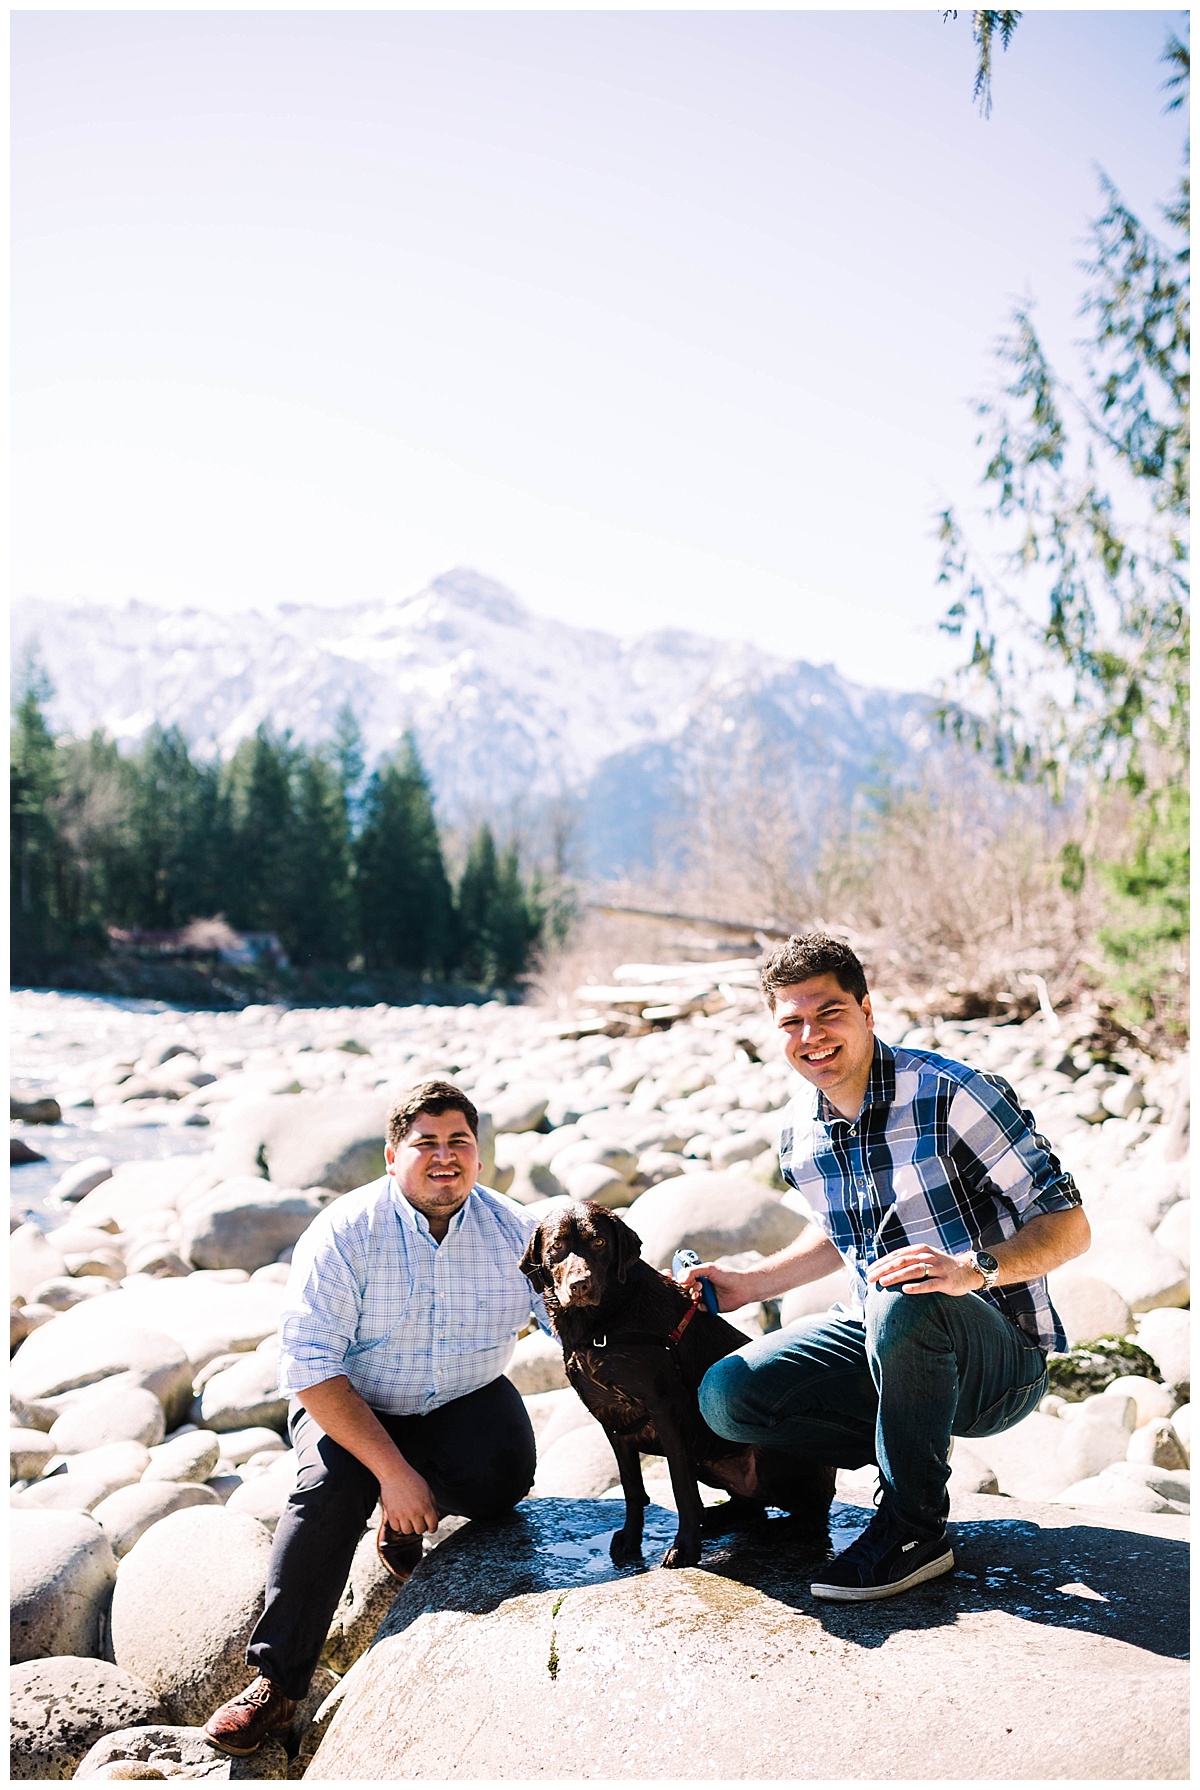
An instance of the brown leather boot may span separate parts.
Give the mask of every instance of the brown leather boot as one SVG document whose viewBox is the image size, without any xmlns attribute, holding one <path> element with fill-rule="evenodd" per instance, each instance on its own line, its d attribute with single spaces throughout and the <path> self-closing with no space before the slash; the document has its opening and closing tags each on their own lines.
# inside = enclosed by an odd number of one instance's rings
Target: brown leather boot
<svg viewBox="0 0 1200 1790">
<path fill-rule="evenodd" d="M 240 1756 L 255 1753 L 268 1736 L 287 1728 L 296 1712 L 297 1700 L 286 1697 L 274 1682 L 260 1674 L 238 1695 L 228 1701 L 210 1718 L 203 1731 L 209 1741 L 225 1752 Z"/>
<path fill-rule="evenodd" d="M 422 1536 L 418 1534 L 406 1534 L 390 1528 L 385 1519 L 380 1525 L 377 1537 L 377 1551 L 382 1562 L 389 1573 L 401 1583 L 405 1582 L 420 1562 L 423 1552 Z"/>
</svg>

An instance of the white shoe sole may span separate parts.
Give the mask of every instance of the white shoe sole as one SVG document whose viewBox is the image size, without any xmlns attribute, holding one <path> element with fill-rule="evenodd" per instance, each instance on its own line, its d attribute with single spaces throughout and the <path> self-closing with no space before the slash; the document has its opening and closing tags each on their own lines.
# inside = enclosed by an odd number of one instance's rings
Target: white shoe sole
<svg viewBox="0 0 1200 1790">
<path fill-rule="evenodd" d="M 871 1601 L 899 1594 L 921 1583 L 942 1575 L 953 1569 L 955 1563 L 952 1550 L 948 1549 L 945 1554 L 927 1562 L 905 1577 L 885 1586 L 849 1587 L 815 1582 L 810 1585 L 811 1594 L 816 1597 L 849 1602 Z"/>
</svg>

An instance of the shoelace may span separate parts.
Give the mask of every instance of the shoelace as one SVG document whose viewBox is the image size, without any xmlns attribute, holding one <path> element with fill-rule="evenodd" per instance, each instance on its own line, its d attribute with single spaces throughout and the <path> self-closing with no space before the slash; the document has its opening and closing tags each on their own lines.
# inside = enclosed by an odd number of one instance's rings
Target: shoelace
<svg viewBox="0 0 1200 1790">
<path fill-rule="evenodd" d="M 269 1680 L 262 1678 L 257 1681 L 253 1681 L 236 1701 L 251 1706 L 266 1706 L 270 1701 L 274 1693 L 275 1688 Z"/>
</svg>

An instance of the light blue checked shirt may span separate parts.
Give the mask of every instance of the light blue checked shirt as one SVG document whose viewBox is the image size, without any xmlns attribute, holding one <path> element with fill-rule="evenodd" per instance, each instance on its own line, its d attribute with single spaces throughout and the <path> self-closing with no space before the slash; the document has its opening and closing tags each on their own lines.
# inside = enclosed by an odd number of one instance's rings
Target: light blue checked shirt
<svg viewBox="0 0 1200 1790">
<path fill-rule="evenodd" d="M 780 1140 L 780 1169 L 792 1192 L 782 1202 L 808 1215 L 837 1247 L 850 1273 L 853 1312 L 860 1315 L 866 1290 L 865 1271 L 875 1260 L 908 1244 L 926 1244 L 955 1255 L 1011 1238 L 1028 1218 L 1081 1205 L 1081 1195 L 1005 1079 L 923 1051 L 889 1047 L 876 1038 L 868 1088 L 856 1119 L 844 1119 L 817 1089 L 809 1086 L 790 1105 Z M 1044 1350 L 1065 1350 L 1066 1338 L 1042 1278 L 980 1293 Z"/>
<path fill-rule="evenodd" d="M 433 1241 L 426 1219 L 411 1206 L 390 1174 L 333 1202 L 314 1221 L 296 1244 L 280 1322 L 279 1387 L 289 1395 L 343 1374 L 372 1409 L 396 1415 L 422 1415 L 489 1383 L 505 1372 L 520 1331 L 532 1315 L 545 1321 L 519 1263 L 537 1222 L 514 1202 L 477 1184 L 453 1219 L 440 1246 Z"/>
</svg>

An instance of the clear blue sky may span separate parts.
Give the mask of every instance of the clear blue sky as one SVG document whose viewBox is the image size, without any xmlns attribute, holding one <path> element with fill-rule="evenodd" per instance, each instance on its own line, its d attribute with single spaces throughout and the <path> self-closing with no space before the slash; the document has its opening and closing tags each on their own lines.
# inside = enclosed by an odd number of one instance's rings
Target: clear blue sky
<svg viewBox="0 0 1200 1790">
<path fill-rule="evenodd" d="M 679 624 L 823 662 L 866 682 L 922 688 L 951 658 L 938 636 L 931 515 L 946 498 L 972 503 L 980 469 L 968 399 L 986 384 L 989 348 L 1014 297 L 1032 291 L 1051 341 L 1070 341 L 1085 223 L 1097 208 L 1095 163 L 1147 214 L 1177 178 L 1184 123 L 1163 115 L 1159 53 L 1180 12 L 1027 12 L 995 75 L 995 113 L 986 123 L 972 106 L 969 11 L 947 23 L 935 9 L 908 12 L 324 13 L 21 12 L 13 16 L 14 562 L 17 594 L 220 608 L 395 599 L 457 563 L 503 580 L 537 611 L 622 632 Z"/>
</svg>

